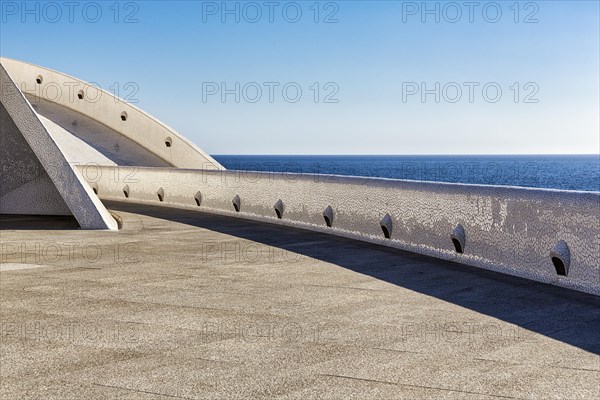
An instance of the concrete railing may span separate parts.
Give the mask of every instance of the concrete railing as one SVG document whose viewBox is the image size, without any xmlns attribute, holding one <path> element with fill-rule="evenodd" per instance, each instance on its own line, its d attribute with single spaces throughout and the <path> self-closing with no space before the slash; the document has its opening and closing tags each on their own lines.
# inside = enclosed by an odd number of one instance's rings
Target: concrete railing
<svg viewBox="0 0 600 400">
<path fill-rule="evenodd" d="M 318 231 L 393 247 L 600 295 L 600 193 L 409 181 L 327 175 L 229 171 L 192 170 L 161 168 L 82 166 L 81 173 L 102 199 L 161 205 L 233 216 Z"/>
</svg>

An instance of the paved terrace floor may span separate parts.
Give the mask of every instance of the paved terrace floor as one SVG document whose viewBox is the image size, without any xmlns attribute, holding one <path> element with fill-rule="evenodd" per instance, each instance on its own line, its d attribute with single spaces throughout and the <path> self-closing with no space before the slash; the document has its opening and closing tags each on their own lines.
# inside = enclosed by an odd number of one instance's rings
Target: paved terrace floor
<svg viewBox="0 0 600 400">
<path fill-rule="evenodd" d="M 1 322 L 0 353 L 1 398 L 76 399 L 250 398 L 411 399 L 596 399 L 600 397 L 600 298 L 396 250 L 316 233 L 189 211 L 107 202 L 107 206 L 124 220 L 119 233 L 75 230 L 68 218 L 49 219 L 41 228 L 33 218 L 2 219 L 2 271 L 0 275 Z"/>
</svg>

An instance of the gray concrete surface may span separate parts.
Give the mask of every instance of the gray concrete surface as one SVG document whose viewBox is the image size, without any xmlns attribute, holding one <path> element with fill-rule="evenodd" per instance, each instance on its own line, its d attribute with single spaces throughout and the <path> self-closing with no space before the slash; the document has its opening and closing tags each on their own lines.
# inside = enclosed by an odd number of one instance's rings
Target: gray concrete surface
<svg viewBox="0 0 600 400">
<path fill-rule="evenodd" d="M 66 215 L 71 213 L 67 205 L 43 166 L 10 116 L 4 105 L 0 103 L 0 164 L 2 171 L 0 178 L 0 213 L 25 213 Z"/>
<path fill-rule="evenodd" d="M 5 214 L 60 215 L 73 214 L 82 227 L 89 229 L 117 229 L 117 224 L 107 211 L 77 170 L 70 165 L 55 140 L 49 132 L 53 127 L 44 124 L 1 64 L 0 67 L 0 167 L 1 171 L 0 188 L 0 213 Z"/>
<path fill-rule="evenodd" d="M 380 399 L 594 399 L 600 396 L 600 297 L 585 294 L 463 265 L 329 235 L 198 212 L 112 202 L 105 205 L 124 220 L 120 232 L 70 230 L 65 219 L 46 220 L 42 231 L 30 217 L 3 217 L 1 234 L 3 270 L 0 274 L 0 398 L 53 399 L 279 398 Z"/>
<path fill-rule="evenodd" d="M 81 165 L 109 165 L 170 166 L 170 164 L 158 157 L 147 149 L 90 117 L 69 108 L 30 94 L 26 98 L 39 115 L 48 119 L 63 128 L 64 133 L 56 128 L 54 135 L 55 140 L 60 144 L 65 156 L 70 163 L 77 163 Z"/>
<path fill-rule="evenodd" d="M 600 296 L 600 193 L 484 185 L 458 184 L 315 174 L 290 174 L 279 172 L 217 171 L 166 168 L 79 166 L 79 172 L 96 188 L 101 199 L 148 204 L 161 204 L 173 207 L 204 210 L 218 214 L 278 224 L 351 238 L 552 284 Z M 568 274 L 560 275 L 552 260 L 552 251 L 563 241 L 569 253 Z M 456 251 L 451 238 L 459 224 L 462 230 L 462 254 Z M 385 236 L 380 223 L 385 215 L 389 216 L 389 240 Z M 280 200 L 285 207 L 280 220 L 276 215 L 275 206 Z M 328 227 L 324 217 L 326 209 L 333 226 Z M 202 196 L 200 207 L 196 200 L 198 193 Z M 234 202 L 239 203 L 237 213 Z"/>
</svg>

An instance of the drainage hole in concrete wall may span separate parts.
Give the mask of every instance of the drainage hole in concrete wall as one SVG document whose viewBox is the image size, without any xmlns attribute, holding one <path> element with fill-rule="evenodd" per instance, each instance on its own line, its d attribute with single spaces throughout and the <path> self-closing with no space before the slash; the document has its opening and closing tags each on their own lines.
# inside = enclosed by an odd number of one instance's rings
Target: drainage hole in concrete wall
<svg viewBox="0 0 600 400">
<path fill-rule="evenodd" d="M 391 237 L 390 233 L 387 227 L 382 225 L 381 227 L 385 238 L 388 239 L 392 238 Z"/>
<path fill-rule="evenodd" d="M 232 201 L 232 203 L 236 212 L 240 212 L 241 206 L 241 198 L 238 196 L 240 195 L 236 195 Z"/>
<path fill-rule="evenodd" d="M 552 257 L 551 259 L 553 263 L 556 270 L 557 275 L 567 276 L 565 275 L 567 275 L 565 266 L 563 262 L 560 258 L 556 257 Z"/>
<path fill-rule="evenodd" d="M 380 221 L 380 226 L 384 235 L 385 239 L 391 239 L 392 232 L 393 226 L 393 222 L 390 215 L 389 214 L 385 214 L 385 215 Z"/>
<path fill-rule="evenodd" d="M 461 254 L 463 253 L 463 249 L 461 244 L 459 240 L 455 238 L 452 238 L 452 242 L 455 248 L 455 250 L 456 252 Z"/>
<path fill-rule="evenodd" d="M 323 212 L 323 216 L 327 227 L 332 227 L 333 222 L 334 214 L 333 210 L 331 206 L 327 206 L 327 207 Z"/>
<path fill-rule="evenodd" d="M 129 196 L 129 192 L 130 192 L 128 185 L 126 185 L 123 189 L 123 193 L 126 198 L 130 197 Z"/>
<path fill-rule="evenodd" d="M 197 206 L 201 206 L 202 200 L 202 196 L 200 191 L 199 191 L 195 194 L 194 199 Z"/>
<path fill-rule="evenodd" d="M 558 241 L 550 252 L 550 257 L 556 271 L 556 274 L 560 276 L 568 276 L 570 268 L 571 260 L 570 250 L 568 244 L 563 240 Z"/>
<path fill-rule="evenodd" d="M 466 237 L 466 233 L 463 225 L 459 223 L 455 226 L 450 235 L 454 248 L 456 253 L 463 254 L 464 252 Z"/>
<path fill-rule="evenodd" d="M 169 137 L 168 136 L 165 140 L 165 146 L 167 147 L 171 147 L 172 145 L 172 139 Z"/>
<path fill-rule="evenodd" d="M 282 200 L 280 199 L 278 199 L 274 206 L 274 210 L 278 219 L 282 219 L 285 206 Z"/>
<path fill-rule="evenodd" d="M 126 113 L 125 111 L 121 113 L 121 119 L 122 121 L 126 121 L 128 117 L 127 112 Z"/>
<path fill-rule="evenodd" d="M 43 77 L 40 75 L 39 74 L 36 78 L 36 83 L 38 84 L 42 84 L 43 80 Z"/>
<path fill-rule="evenodd" d="M 84 92 L 83 90 L 79 90 L 77 95 L 78 99 L 82 100 L 84 97 Z"/>
<path fill-rule="evenodd" d="M 164 198 L 164 192 L 163 188 L 159 188 L 158 192 L 157 190 L 157 195 L 160 202 L 163 202 Z"/>
</svg>

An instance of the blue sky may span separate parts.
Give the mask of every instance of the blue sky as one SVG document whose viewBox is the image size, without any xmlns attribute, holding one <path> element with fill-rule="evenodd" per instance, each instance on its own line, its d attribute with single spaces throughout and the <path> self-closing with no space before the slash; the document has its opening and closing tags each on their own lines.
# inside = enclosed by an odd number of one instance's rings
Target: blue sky
<svg viewBox="0 0 600 400">
<path fill-rule="evenodd" d="M 90 81 L 130 99 L 213 154 L 526 154 L 599 153 L 599 140 L 599 1 L 477 2 L 453 2 L 351 1 L 247 2 L 155 1 L 133 2 L 37 2 L 1 2 L 0 54 L 38 64 Z"/>
</svg>

